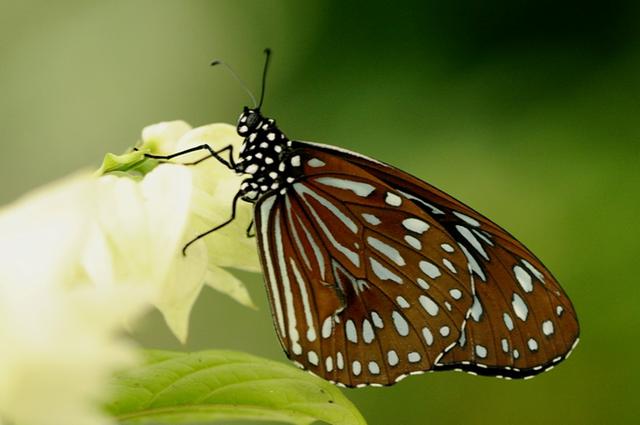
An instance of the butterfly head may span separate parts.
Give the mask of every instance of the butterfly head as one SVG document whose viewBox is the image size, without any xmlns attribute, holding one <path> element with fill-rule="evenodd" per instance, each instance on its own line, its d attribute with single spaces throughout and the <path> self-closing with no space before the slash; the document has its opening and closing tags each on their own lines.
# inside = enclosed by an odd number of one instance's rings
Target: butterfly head
<svg viewBox="0 0 640 425">
<path fill-rule="evenodd" d="M 264 120 L 263 116 L 261 114 L 259 109 L 255 108 L 255 109 L 244 107 L 243 111 L 239 118 L 237 126 L 237 132 L 241 137 L 246 137 L 252 133 L 256 132 L 261 124 Z"/>
</svg>

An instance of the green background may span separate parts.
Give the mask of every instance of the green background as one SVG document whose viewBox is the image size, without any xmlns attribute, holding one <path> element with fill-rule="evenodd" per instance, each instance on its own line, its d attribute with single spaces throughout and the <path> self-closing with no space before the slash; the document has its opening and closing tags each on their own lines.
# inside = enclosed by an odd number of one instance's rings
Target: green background
<svg viewBox="0 0 640 425">
<path fill-rule="evenodd" d="M 582 342 L 569 360 L 553 371 L 526 382 L 510 382 L 450 372 L 413 377 L 391 388 L 346 391 L 371 424 L 571 424 L 632 423 L 637 417 L 638 350 L 640 346 L 638 271 L 640 192 L 640 3 L 633 1 L 586 2 L 580 1 L 430 1 L 391 3 L 328 1 L 13 1 L 1 0 L 0 13 L 0 201 L 5 204 L 27 190 L 82 167 L 96 167 L 105 151 L 120 152 L 136 141 L 143 126 L 163 120 L 184 119 L 194 125 L 234 121 L 248 98 L 224 71 L 206 66 L 212 58 L 225 58 L 257 90 L 264 46 L 274 50 L 264 112 L 274 117 L 290 137 L 338 145 L 376 157 L 415 174 L 467 202 L 514 233 L 545 261 L 571 296 L 581 320 Z M 246 273 L 245 279 L 260 310 L 248 310 L 209 289 L 204 291 L 193 312 L 189 344 L 181 348 L 155 313 L 145 321 L 135 336 L 147 347 L 174 349 L 231 348 L 286 361 L 273 331 L 261 277 Z"/>
</svg>

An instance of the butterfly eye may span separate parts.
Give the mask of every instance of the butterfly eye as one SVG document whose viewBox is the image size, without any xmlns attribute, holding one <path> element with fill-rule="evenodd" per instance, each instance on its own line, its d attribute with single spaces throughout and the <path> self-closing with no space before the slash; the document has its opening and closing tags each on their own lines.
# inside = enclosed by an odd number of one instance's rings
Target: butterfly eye
<svg viewBox="0 0 640 425">
<path fill-rule="evenodd" d="M 257 114 L 252 112 L 248 115 L 246 125 L 251 129 L 252 129 L 258 124 L 259 118 Z"/>
<path fill-rule="evenodd" d="M 255 131 L 261 120 L 260 114 L 254 111 L 250 110 L 246 110 L 240 117 L 237 125 L 238 135 L 245 136 L 250 133 Z"/>
<path fill-rule="evenodd" d="M 243 112 L 238 121 L 237 127 L 238 135 L 245 136 L 250 133 L 255 131 L 261 120 L 260 114 L 248 109 Z"/>
</svg>

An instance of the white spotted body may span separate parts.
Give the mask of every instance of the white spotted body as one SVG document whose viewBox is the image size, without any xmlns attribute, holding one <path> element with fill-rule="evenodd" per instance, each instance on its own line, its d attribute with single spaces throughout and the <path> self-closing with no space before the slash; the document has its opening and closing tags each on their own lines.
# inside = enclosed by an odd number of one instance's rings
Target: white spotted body
<svg viewBox="0 0 640 425">
<path fill-rule="evenodd" d="M 251 176 L 244 180 L 240 189 L 243 200 L 253 203 L 263 195 L 275 191 L 280 191 L 291 185 L 300 172 L 300 158 L 292 153 L 291 142 L 277 126 L 273 119 L 263 117 L 258 109 L 245 108 L 238 121 L 237 130 L 238 134 L 244 138 L 238 159 L 235 164 L 235 171 L 240 174 L 247 174 Z"/>
</svg>

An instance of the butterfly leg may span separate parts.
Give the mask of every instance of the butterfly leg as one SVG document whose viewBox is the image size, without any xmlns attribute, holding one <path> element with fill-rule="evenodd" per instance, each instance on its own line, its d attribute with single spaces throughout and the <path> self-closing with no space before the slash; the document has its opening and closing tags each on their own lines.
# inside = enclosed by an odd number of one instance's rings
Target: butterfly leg
<svg viewBox="0 0 640 425">
<path fill-rule="evenodd" d="M 209 155 L 196 161 L 190 163 L 186 163 L 183 165 L 195 165 L 209 158 L 213 157 L 228 168 L 234 170 L 236 165 L 233 156 L 233 146 L 229 145 L 217 151 L 213 150 L 211 146 L 207 144 L 197 146 L 169 155 L 163 155 L 145 154 L 145 157 L 155 159 L 166 160 L 170 160 L 174 158 L 194 152 L 205 150 L 209 151 Z M 228 159 L 223 158 L 220 154 L 227 151 L 229 152 Z"/>
<path fill-rule="evenodd" d="M 192 244 L 210 234 L 224 227 L 229 224 L 235 219 L 236 215 L 237 203 L 241 198 L 243 192 L 238 192 L 234 197 L 232 202 L 232 206 L 231 217 L 224 222 L 205 232 L 200 234 L 191 240 L 183 247 L 182 252 L 183 256 L 186 256 L 186 251 Z"/>
<path fill-rule="evenodd" d="M 252 219 L 247 229 L 246 230 L 246 234 L 247 238 L 252 238 L 256 236 L 255 232 L 253 228 L 254 224 L 254 220 Z M 253 230 L 253 234 L 252 232 Z"/>
<path fill-rule="evenodd" d="M 228 150 L 228 162 L 230 166 L 229 169 L 234 169 L 236 165 L 233 154 L 233 145 L 227 145 L 227 146 L 215 152 L 218 155 Z M 213 155 L 207 155 L 193 162 L 184 163 L 183 165 L 193 166 L 205 161 L 206 160 L 214 157 L 218 160 L 218 157 Z"/>
</svg>

